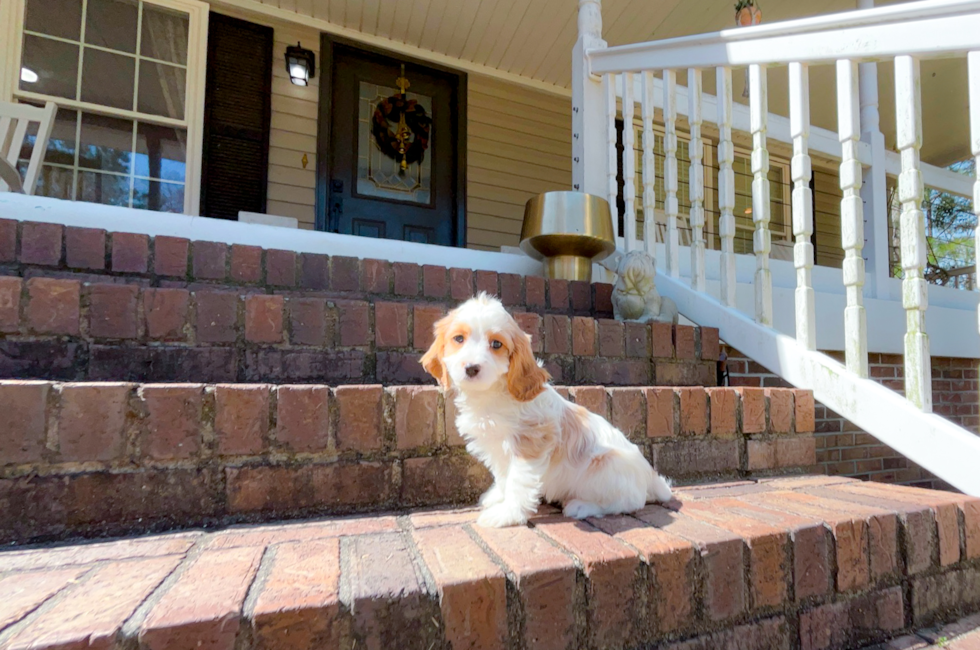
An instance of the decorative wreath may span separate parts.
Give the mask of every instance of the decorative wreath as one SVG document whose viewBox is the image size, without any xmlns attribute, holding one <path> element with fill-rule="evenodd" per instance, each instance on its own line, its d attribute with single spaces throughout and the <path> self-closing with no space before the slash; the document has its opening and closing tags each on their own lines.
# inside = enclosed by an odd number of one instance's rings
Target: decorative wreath
<svg viewBox="0 0 980 650">
<path fill-rule="evenodd" d="M 401 163 L 403 169 L 409 164 L 422 161 L 429 142 L 431 119 L 423 108 L 415 99 L 407 100 L 403 94 L 398 93 L 380 101 L 373 115 L 372 131 L 376 144 L 384 155 Z M 409 143 L 407 139 L 408 133 L 393 132 L 389 127 L 390 122 L 400 123 L 402 117 L 413 138 Z M 400 133 L 404 138 L 399 138 Z"/>
</svg>

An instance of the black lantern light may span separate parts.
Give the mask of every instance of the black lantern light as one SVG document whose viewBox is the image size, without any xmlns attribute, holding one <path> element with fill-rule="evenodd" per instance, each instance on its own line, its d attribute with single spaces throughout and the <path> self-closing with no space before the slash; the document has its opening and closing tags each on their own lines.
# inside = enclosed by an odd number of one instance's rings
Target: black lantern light
<svg viewBox="0 0 980 650">
<path fill-rule="evenodd" d="M 295 46 L 287 46 L 285 58 L 287 71 L 292 83 L 301 86 L 307 86 L 310 79 L 315 77 L 315 56 L 312 51 L 302 48 L 300 43 Z"/>
</svg>

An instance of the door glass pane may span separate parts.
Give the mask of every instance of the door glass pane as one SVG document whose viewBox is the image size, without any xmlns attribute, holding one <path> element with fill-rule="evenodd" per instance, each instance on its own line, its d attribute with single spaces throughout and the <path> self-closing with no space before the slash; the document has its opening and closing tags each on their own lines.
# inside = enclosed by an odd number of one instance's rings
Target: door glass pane
<svg viewBox="0 0 980 650">
<path fill-rule="evenodd" d="M 361 81 L 359 87 L 356 194 L 370 197 L 391 199 L 429 205 L 432 199 L 431 176 L 431 130 L 432 98 L 409 92 L 404 99 L 394 97 L 399 89 Z M 400 145 L 397 137 L 401 129 L 403 115 L 406 136 L 403 147 L 404 153 L 399 152 Z"/>
<path fill-rule="evenodd" d="M 187 63 L 189 16 L 185 13 L 144 4 L 142 22 L 140 55 L 183 65 Z"/>
<path fill-rule="evenodd" d="M 139 176 L 183 182 L 185 181 L 186 130 L 139 123 L 137 127 L 135 166 L 135 174 Z"/>
<path fill-rule="evenodd" d="M 132 207 L 142 209 L 176 213 L 184 212 L 184 184 L 171 183 L 141 179 L 136 179 L 134 183 L 133 202 Z"/>
<path fill-rule="evenodd" d="M 123 0 L 87 0 L 85 43 L 129 53 L 136 53 L 138 15 L 138 2 Z"/>
<path fill-rule="evenodd" d="M 21 90 L 70 99 L 76 99 L 79 46 L 32 35 L 25 35 L 20 85 Z"/>
<path fill-rule="evenodd" d="M 121 176 L 91 172 L 80 172 L 78 174 L 78 187 L 77 200 L 111 205 L 129 207 L 129 200 L 130 180 L 128 176 Z"/>
<path fill-rule="evenodd" d="M 186 80 L 186 70 L 172 65 L 155 63 L 144 60 L 141 63 L 138 102 L 138 108 L 140 112 L 168 117 L 176 119 L 183 119 L 184 111 Z"/>
<path fill-rule="evenodd" d="M 82 114 L 81 141 L 79 156 L 79 167 L 129 174 L 131 165 L 133 121 L 90 114 Z"/>
<path fill-rule="evenodd" d="M 86 48 L 84 54 L 81 101 L 132 111 L 135 68 L 135 59 L 127 56 Z"/>
<path fill-rule="evenodd" d="M 32 31 L 77 41 L 80 39 L 80 33 L 82 10 L 82 0 L 26 0 L 25 30 Z"/>
</svg>

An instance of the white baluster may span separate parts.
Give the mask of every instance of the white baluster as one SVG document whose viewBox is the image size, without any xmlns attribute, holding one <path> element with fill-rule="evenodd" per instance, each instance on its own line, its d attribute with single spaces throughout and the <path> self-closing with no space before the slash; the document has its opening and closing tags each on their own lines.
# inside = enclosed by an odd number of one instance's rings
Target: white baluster
<svg viewBox="0 0 980 650">
<path fill-rule="evenodd" d="M 676 73 L 672 70 L 663 70 L 663 112 L 665 128 L 664 145 L 665 159 L 664 180 L 665 192 L 664 209 L 667 217 L 666 256 L 666 266 L 668 275 L 675 277 L 679 276 L 679 238 L 677 228 L 678 204 L 677 193 L 678 189 L 676 120 L 677 116 L 676 99 Z"/>
<path fill-rule="evenodd" d="M 690 203 L 689 220 L 692 231 L 691 238 L 691 285 L 696 291 L 704 292 L 706 283 L 705 272 L 705 246 L 703 232 L 705 222 L 704 201 L 703 145 L 701 137 L 702 109 L 702 73 L 700 69 L 688 69 L 688 117 L 690 129 L 689 154 L 690 163 L 689 174 L 689 195 Z"/>
<path fill-rule="evenodd" d="M 921 207 L 924 189 L 920 170 L 921 124 L 920 69 L 918 60 L 910 56 L 897 56 L 894 64 L 895 74 L 897 146 L 900 152 L 902 168 L 898 183 L 899 197 L 901 204 L 901 262 L 903 270 L 903 305 L 906 311 L 907 327 L 905 338 L 905 385 L 906 397 L 924 411 L 932 412 L 932 390 L 930 349 L 925 320 L 928 298 L 927 284 L 924 275 L 927 258 L 925 234 L 925 217 Z"/>
<path fill-rule="evenodd" d="M 752 186 L 753 219 L 754 225 L 753 249 L 756 256 L 756 270 L 754 280 L 755 289 L 756 319 L 760 324 L 772 326 L 772 285 L 769 264 L 771 245 L 771 235 L 769 230 L 770 214 L 770 186 L 768 175 L 770 166 L 767 145 L 767 118 L 768 112 L 767 89 L 767 71 L 765 67 L 753 64 L 750 68 L 750 129 L 752 134 L 753 146 L 751 165 L 754 176 Z"/>
<path fill-rule="evenodd" d="M 867 338 L 866 314 L 863 304 L 863 288 L 865 280 L 865 268 L 862 253 L 864 238 L 863 204 L 860 194 L 862 183 L 862 167 L 858 158 L 857 149 L 861 137 L 858 68 L 857 62 L 841 59 L 837 64 L 837 105 L 839 139 L 842 146 L 842 160 L 840 166 L 839 181 L 843 195 L 841 201 L 841 229 L 842 245 L 845 255 L 843 263 L 843 280 L 846 291 L 846 306 L 844 311 L 845 359 L 847 369 L 861 377 L 868 377 Z"/>
<path fill-rule="evenodd" d="M 806 63 L 790 63 L 789 68 L 789 89 L 791 136 L 793 140 L 793 156 L 791 164 L 791 176 L 794 184 L 792 197 L 793 233 L 795 237 L 794 262 L 797 271 L 796 306 L 796 339 L 809 350 L 816 350 L 815 295 L 812 287 L 813 247 L 811 241 L 813 230 L 813 216 L 812 193 L 809 185 L 811 177 L 811 161 L 808 151 L 808 143 L 810 124 L 808 68 Z"/>
<path fill-rule="evenodd" d="M 617 173 L 617 146 L 616 121 L 616 74 L 605 74 L 603 78 L 603 84 L 606 91 L 606 107 L 607 113 L 606 117 L 607 135 L 607 200 L 609 204 L 614 232 L 621 236 L 623 232 L 618 232 L 618 215 L 617 200 L 618 196 Z"/>
<path fill-rule="evenodd" d="M 643 155 L 642 160 L 643 204 L 644 230 L 644 251 L 655 259 L 656 241 L 655 200 L 655 166 L 653 120 L 654 114 L 654 79 L 652 71 L 644 71 L 641 79 L 642 95 L 642 122 L 643 126 L 642 139 Z"/>
<path fill-rule="evenodd" d="M 734 147 L 732 141 L 732 77 L 731 68 L 719 67 L 716 71 L 716 84 L 719 138 L 718 151 L 719 170 L 718 183 L 719 207 L 720 211 L 719 232 L 721 243 L 721 300 L 724 305 L 734 307 L 736 304 L 736 259 L 734 250 L 735 220 L 733 212 L 735 205 L 735 191 L 733 166 L 734 158 Z"/>
<path fill-rule="evenodd" d="M 636 227 L 635 196 L 635 161 L 633 120 L 634 112 L 633 73 L 625 73 L 620 76 L 622 80 L 623 144 L 624 209 L 625 247 L 627 252 L 638 249 L 638 241 Z"/>
<path fill-rule="evenodd" d="M 971 134 L 971 151 L 975 160 L 975 173 L 980 171 L 980 52 L 969 52 L 968 57 L 969 104 Z M 973 209 L 978 218 L 978 226 L 975 232 L 975 252 L 977 256 L 975 269 L 980 269 L 980 172 L 974 185 Z M 978 306 L 978 325 L 980 325 L 980 306 Z M 968 286 L 972 289 L 970 282 L 970 276 L 967 277 Z"/>
</svg>

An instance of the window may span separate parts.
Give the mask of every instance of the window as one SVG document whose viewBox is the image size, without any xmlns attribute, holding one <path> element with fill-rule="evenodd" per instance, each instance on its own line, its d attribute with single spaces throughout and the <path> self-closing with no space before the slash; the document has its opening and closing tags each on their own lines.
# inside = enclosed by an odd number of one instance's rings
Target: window
<svg viewBox="0 0 980 650">
<path fill-rule="evenodd" d="M 57 102 L 59 109 L 37 188 L 38 195 L 168 212 L 191 213 L 197 212 L 201 117 L 198 65 L 203 65 L 201 32 L 207 6 L 190 0 L 23 0 L 19 34 L 19 74 L 14 75 L 13 97 L 27 103 Z M 21 156 L 25 167 L 34 140 L 30 137 Z"/>
</svg>

